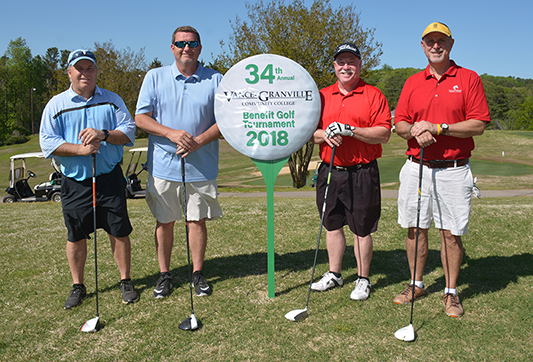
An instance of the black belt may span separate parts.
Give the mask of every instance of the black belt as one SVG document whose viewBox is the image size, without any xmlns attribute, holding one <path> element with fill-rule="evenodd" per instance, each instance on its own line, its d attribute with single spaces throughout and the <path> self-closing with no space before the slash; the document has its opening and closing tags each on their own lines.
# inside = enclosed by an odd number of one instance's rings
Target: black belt
<svg viewBox="0 0 533 362">
<path fill-rule="evenodd" d="M 458 167 L 463 166 L 469 163 L 469 158 L 465 158 L 467 159 L 455 160 L 435 160 L 423 161 L 423 165 L 424 165 L 430 168 L 443 168 Z M 411 156 L 409 156 L 409 160 L 410 160 L 415 163 L 420 164 L 420 160 Z"/>
<path fill-rule="evenodd" d="M 332 166 L 332 169 L 339 171 L 348 171 L 357 170 L 369 164 L 374 161 L 370 161 L 372 162 L 366 164 L 362 163 L 350 166 Z M 329 167 L 329 164 L 324 162 L 322 163 L 326 166 L 324 167 Z"/>
</svg>

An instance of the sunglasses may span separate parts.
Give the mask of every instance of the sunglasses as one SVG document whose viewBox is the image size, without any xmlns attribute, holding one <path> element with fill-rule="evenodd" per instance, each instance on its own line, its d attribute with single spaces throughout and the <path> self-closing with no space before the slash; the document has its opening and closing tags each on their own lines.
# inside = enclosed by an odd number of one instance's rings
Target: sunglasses
<svg viewBox="0 0 533 362">
<path fill-rule="evenodd" d="M 186 45 L 189 45 L 190 48 L 196 48 L 200 44 L 199 41 L 177 41 L 173 43 L 176 47 L 181 48 L 185 48 Z"/>
<path fill-rule="evenodd" d="M 75 60 L 81 57 L 87 57 L 91 58 L 96 64 L 96 58 L 94 54 L 90 51 L 83 50 L 79 50 L 71 54 L 70 55 L 67 63 L 69 64 Z"/>
</svg>

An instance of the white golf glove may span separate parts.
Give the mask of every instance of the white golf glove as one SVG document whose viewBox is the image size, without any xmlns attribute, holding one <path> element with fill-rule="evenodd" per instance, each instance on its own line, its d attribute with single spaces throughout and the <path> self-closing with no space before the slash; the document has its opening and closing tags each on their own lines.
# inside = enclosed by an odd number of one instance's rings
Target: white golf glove
<svg viewBox="0 0 533 362">
<path fill-rule="evenodd" d="M 477 177 L 475 177 L 473 182 L 472 195 L 473 196 L 479 199 L 480 197 L 481 199 L 481 194 L 479 189 L 476 185 L 477 179 Z"/>
<path fill-rule="evenodd" d="M 333 122 L 335 123 L 330 124 L 325 131 L 325 135 L 327 138 L 331 138 L 338 134 L 351 137 L 353 136 L 353 132 L 351 131 L 356 128 L 347 124 L 342 124 L 338 122 Z"/>
</svg>

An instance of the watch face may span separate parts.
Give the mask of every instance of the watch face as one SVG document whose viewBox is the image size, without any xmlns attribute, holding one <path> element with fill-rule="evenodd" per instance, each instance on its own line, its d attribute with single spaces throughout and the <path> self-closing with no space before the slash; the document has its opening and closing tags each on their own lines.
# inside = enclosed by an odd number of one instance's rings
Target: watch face
<svg viewBox="0 0 533 362">
<path fill-rule="evenodd" d="M 444 129 L 447 130 L 448 130 L 449 127 L 448 124 L 444 123 L 440 126 Z"/>
</svg>

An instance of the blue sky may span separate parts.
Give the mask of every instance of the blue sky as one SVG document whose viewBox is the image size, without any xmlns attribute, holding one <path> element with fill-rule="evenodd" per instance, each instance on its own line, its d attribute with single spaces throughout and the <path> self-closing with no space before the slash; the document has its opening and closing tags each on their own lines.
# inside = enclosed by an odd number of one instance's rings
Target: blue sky
<svg viewBox="0 0 533 362">
<path fill-rule="evenodd" d="M 20 37 L 24 38 L 34 55 L 44 55 L 47 49 L 54 46 L 60 49 L 92 48 L 95 42 L 102 43 L 111 39 L 116 48 L 121 49 L 128 47 L 135 51 L 144 48 L 147 61 L 157 58 L 165 64 L 170 64 L 173 60 L 170 50 L 170 37 L 176 26 L 191 25 L 198 29 L 202 37 L 203 51 L 201 59 L 208 62 L 212 59 L 211 53 L 217 55 L 222 51 L 218 41 L 228 38 L 232 32 L 230 23 L 237 16 L 246 19 L 245 3 L 255 3 L 255 0 L 205 0 L 201 1 L 165 0 L 141 1 L 137 0 L 49 1 L 25 0 L 13 1 L 3 0 L 1 7 L 0 38 L 0 54 L 5 54 L 9 41 Z M 452 57 L 458 64 L 471 69 L 480 74 L 533 78 L 533 49 L 531 45 L 533 0 L 471 0 L 439 2 L 421 1 L 392 1 L 370 0 L 358 1 L 330 0 L 334 8 L 352 3 L 360 14 L 362 26 L 366 28 L 375 28 L 375 39 L 383 44 L 382 49 L 381 66 L 386 63 L 394 68 L 408 67 L 423 68 L 428 64 L 420 46 L 421 33 L 428 24 L 434 21 L 444 22 L 450 27 L 455 41 Z M 305 0 L 307 6 L 313 1 Z"/>
</svg>

